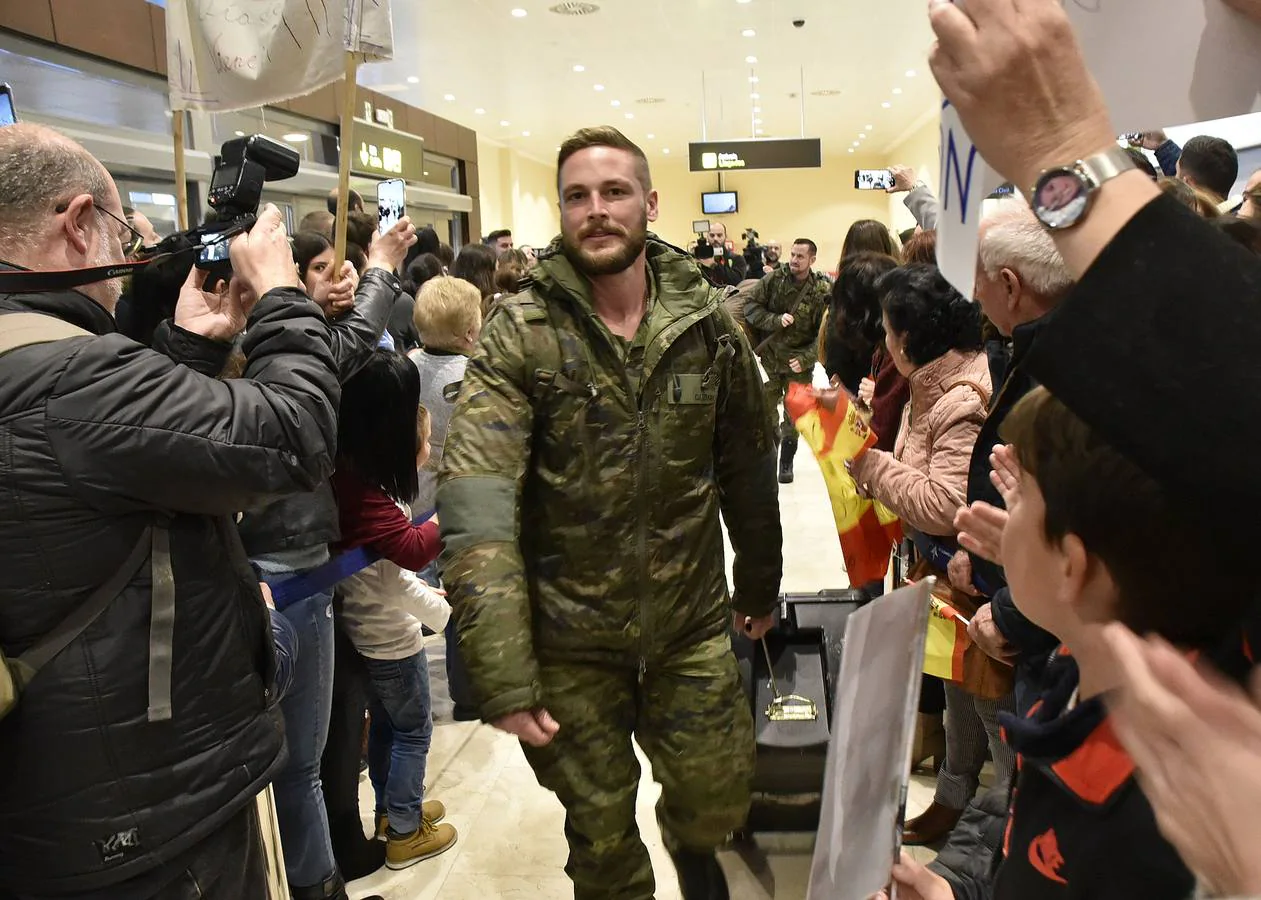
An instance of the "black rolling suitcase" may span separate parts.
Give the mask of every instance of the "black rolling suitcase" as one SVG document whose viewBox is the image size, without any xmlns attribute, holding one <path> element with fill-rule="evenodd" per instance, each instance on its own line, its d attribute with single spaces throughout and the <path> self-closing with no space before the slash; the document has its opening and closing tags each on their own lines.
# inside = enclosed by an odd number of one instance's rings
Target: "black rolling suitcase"
<svg viewBox="0 0 1261 900">
<path fill-rule="evenodd" d="M 741 636 L 733 643 L 754 718 L 757 753 L 752 806 L 745 832 L 790 831 L 817 831 L 833 707 L 846 621 L 850 613 L 871 601 L 862 589 L 827 590 L 814 594 L 782 594 L 777 626 L 766 636 L 766 648 Z M 773 685 L 767 655 L 773 665 Z"/>
</svg>

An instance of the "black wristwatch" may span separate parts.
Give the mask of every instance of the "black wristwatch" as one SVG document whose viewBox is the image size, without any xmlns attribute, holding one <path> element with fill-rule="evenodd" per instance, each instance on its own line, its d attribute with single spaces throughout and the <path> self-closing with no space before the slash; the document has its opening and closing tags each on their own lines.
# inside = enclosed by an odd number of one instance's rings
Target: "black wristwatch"
<svg viewBox="0 0 1261 900">
<path fill-rule="evenodd" d="M 1045 227 L 1052 230 L 1066 230 L 1078 225 L 1085 217 L 1097 192 L 1106 181 L 1137 167 L 1127 151 L 1119 146 L 1114 147 L 1068 166 L 1049 169 L 1042 173 L 1032 191 L 1031 202 L 1032 210 Z"/>
</svg>

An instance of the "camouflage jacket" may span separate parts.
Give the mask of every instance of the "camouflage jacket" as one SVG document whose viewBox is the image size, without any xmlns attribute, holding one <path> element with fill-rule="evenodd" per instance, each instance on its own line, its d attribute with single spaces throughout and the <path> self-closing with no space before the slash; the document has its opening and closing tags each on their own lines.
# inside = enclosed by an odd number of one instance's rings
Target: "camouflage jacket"
<svg viewBox="0 0 1261 900">
<path fill-rule="evenodd" d="M 735 555 L 735 609 L 762 616 L 776 607 L 782 564 L 773 436 L 750 346 L 712 289 L 684 253 L 651 237 L 647 252 L 653 287 L 648 313 L 633 343 L 623 345 L 593 312 L 589 283 L 555 250 L 540 259 L 529 290 L 508 299 L 487 325 L 468 367 L 446 442 L 437 498 L 444 544 L 444 572 L 464 657 L 485 720 L 534 707 L 541 703 L 540 663 L 598 662 L 646 671 L 691 645 L 724 633 L 730 613 L 719 512 L 727 523 Z"/>
<path fill-rule="evenodd" d="M 817 339 L 832 287 L 822 275 L 812 272 L 804 285 L 796 282 L 787 267 L 782 267 L 762 279 L 751 291 L 745 303 L 745 321 L 759 333 L 759 343 L 772 335 L 779 335 L 768 343 L 761 355 L 762 363 L 768 374 L 790 373 L 790 358 L 800 358 L 804 372 L 810 372 L 818 360 Z M 790 312 L 796 321 L 786 329 L 781 326 L 781 317 Z"/>
</svg>

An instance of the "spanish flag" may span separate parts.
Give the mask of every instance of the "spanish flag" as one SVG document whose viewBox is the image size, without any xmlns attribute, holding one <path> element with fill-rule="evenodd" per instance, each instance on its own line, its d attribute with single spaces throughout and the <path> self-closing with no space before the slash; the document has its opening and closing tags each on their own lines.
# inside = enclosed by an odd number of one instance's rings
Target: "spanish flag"
<svg viewBox="0 0 1261 900">
<path fill-rule="evenodd" d="M 971 642 L 966 625 L 959 619 L 959 613 L 945 601 L 934 596 L 931 600 L 923 672 L 948 681 L 959 682 L 964 681 L 964 654 Z"/>
<path fill-rule="evenodd" d="M 817 392 L 806 384 L 790 383 L 785 406 L 797 430 L 814 452 L 828 488 L 843 554 L 851 585 L 859 586 L 884 578 L 887 572 L 892 548 L 902 538 L 902 529 L 896 515 L 882 505 L 860 495 L 856 483 L 845 467 L 846 462 L 856 458 L 875 445 L 877 437 L 848 394 L 842 388 Z"/>
</svg>

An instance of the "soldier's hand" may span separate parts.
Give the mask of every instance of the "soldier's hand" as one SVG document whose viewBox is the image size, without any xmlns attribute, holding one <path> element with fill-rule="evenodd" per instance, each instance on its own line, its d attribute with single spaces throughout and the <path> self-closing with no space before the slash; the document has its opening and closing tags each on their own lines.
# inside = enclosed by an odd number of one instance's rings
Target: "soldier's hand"
<svg viewBox="0 0 1261 900">
<path fill-rule="evenodd" d="M 561 728 L 546 709 L 536 709 L 511 714 L 497 719 L 492 723 L 495 728 L 514 735 L 523 743 L 533 747 L 540 748 L 549 744 Z"/>
<path fill-rule="evenodd" d="M 791 326 L 795 321 L 793 314 L 786 313 L 781 318 L 782 327 L 787 328 Z"/>
<path fill-rule="evenodd" d="M 789 360 L 789 366 L 792 372 L 799 374 L 803 371 L 801 360 L 797 358 L 793 358 Z"/>
<path fill-rule="evenodd" d="M 734 615 L 735 628 L 751 640 L 756 641 L 761 640 L 771 629 L 774 625 L 774 612 L 763 617 L 753 617 L 737 611 Z"/>
</svg>

